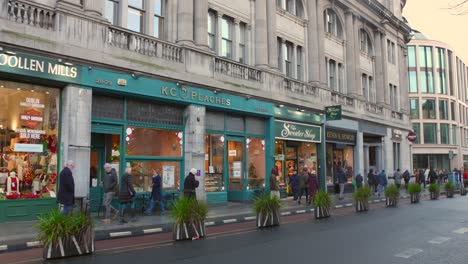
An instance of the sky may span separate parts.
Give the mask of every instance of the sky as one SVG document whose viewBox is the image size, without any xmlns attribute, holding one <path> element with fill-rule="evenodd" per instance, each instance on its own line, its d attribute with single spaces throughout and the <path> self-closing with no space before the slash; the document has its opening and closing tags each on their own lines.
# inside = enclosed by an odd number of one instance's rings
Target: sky
<svg viewBox="0 0 468 264">
<path fill-rule="evenodd" d="M 421 32 L 429 39 L 437 40 L 446 43 L 453 48 L 454 52 L 460 56 L 467 65 L 468 63 L 468 14 L 462 15 L 455 15 L 454 11 L 445 9 L 455 2 L 460 0 L 407 0 L 407 3 L 403 11 L 403 15 L 409 22 L 412 28 Z M 465 9 L 468 10 L 468 3 Z"/>
</svg>

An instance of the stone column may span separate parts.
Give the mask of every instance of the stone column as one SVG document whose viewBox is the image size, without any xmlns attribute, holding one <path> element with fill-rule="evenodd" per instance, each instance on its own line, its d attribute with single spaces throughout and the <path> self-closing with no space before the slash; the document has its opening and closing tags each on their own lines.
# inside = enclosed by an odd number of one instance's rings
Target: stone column
<svg viewBox="0 0 468 264">
<path fill-rule="evenodd" d="M 268 63 L 270 67 L 274 68 L 278 68 L 278 61 L 277 56 L 278 58 L 277 36 L 276 31 L 277 27 L 276 18 L 276 2 L 271 0 L 267 0 L 267 27 L 268 49 Z"/>
<path fill-rule="evenodd" d="M 177 34 L 177 4 L 178 0 L 172 0 L 167 2 L 167 9 L 168 18 L 167 16 L 165 27 L 166 31 L 166 39 L 170 42 L 176 42 Z"/>
<path fill-rule="evenodd" d="M 309 81 L 315 83 L 320 83 L 320 69 L 319 65 L 323 58 L 319 54 L 319 41 L 323 41 L 323 34 L 319 37 L 317 25 L 317 0 L 308 0 L 307 3 L 308 19 L 309 17 L 307 31 L 308 29 L 308 48 L 307 46 L 308 54 L 308 73 Z"/>
<path fill-rule="evenodd" d="M 120 0 L 119 3 L 119 9 L 118 11 L 119 15 L 118 22 L 119 26 L 123 28 L 127 28 L 128 26 L 128 0 Z"/>
<path fill-rule="evenodd" d="M 240 34 L 240 20 L 238 19 L 234 19 L 234 31 L 232 43 L 232 59 L 235 61 L 239 61 L 239 52 Z"/>
<path fill-rule="evenodd" d="M 255 61 L 257 66 L 266 67 L 268 64 L 268 44 L 267 21 L 267 9 L 266 0 L 255 0 L 255 39 L 255 57 L 256 57 Z"/>
<path fill-rule="evenodd" d="M 61 148 L 61 160 L 59 164 L 61 170 L 69 159 L 75 161 L 75 167 L 73 171 L 75 186 L 75 197 L 87 197 L 89 193 L 89 180 L 91 133 L 91 122 L 92 90 L 69 85 L 61 91 L 62 101 L 62 113 L 61 140 L 60 144 Z"/>
<path fill-rule="evenodd" d="M 382 153 L 383 149 L 381 145 L 380 146 L 376 146 L 375 154 L 376 156 L 376 169 L 377 173 L 380 173 L 383 168 L 383 164 Z"/>
<path fill-rule="evenodd" d="M 318 61 L 314 62 L 314 64 L 318 64 L 319 66 L 319 71 L 320 81 L 322 85 L 327 85 L 328 82 L 327 77 L 327 67 L 325 61 L 325 32 L 324 25 L 323 12 L 319 12 L 317 8 L 317 37 L 316 41 L 318 42 Z"/>
<path fill-rule="evenodd" d="M 280 58 L 280 64 L 279 66 L 281 72 L 286 73 L 286 64 L 285 57 L 286 55 L 284 51 L 285 50 L 284 47 L 285 43 L 284 39 L 281 38 L 279 44 L 281 49 L 281 53 L 279 54 Z"/>
<path fill-rule="evenodd" d="M 369 163 L 369 146 L 364 146 L 363 157 L 364 164 L 363 171 L 363 176 L 365 180 L 366 184 L 367 182 L 367 173 L 368 173 L 370 168 Z"/>
<path fill-rule="evenodd" d="M 387 45 L 386 36 L 385 32 L 382 32 L 381 44 L 382 50 L 382 59 L 383 63 L 381 64 L 383 76 L 382 75 L 383 80 L 382 87 L 383 87 L 384 99 L 385 104 L 389 105 L 391 104 L 390 99 L 388 77 L 388 66 L 387 68 L 388 63 L 387 50 Z"/>
<path fill-rule="evenodd" d="M 194 27 L 194 5 L 193 0 L 178 0 L 177 19 L 178 17 L 177 24 L 177 42 L 183 44 L 193 44 L 194 38 L 194 33 L 193 35 Z"/>
<path fill-rule="evenodd" d="M 357 131 L 356 138 L 356 143 L 354 151 L 354 173 L 353 177 L 354 177 L 359 174 L 361 174 L 365 179 L 364 168 L 364 151 L 363 132 L 359 131 Z"/>
<path fill-rule="evenodd" d="M 400 109 L 404 112 L 408 112 L 409 110 L 408 86 L 407 64 L 406 66 L 407 58 L 406 45 L 399 45 L 399 78 L 400 82 L 399 83 L 399 87 Z"/>
<path fill-rule="evenodd" d="M 383 86 L 383 69 L 382 64 L 384 64 L 382 53 L 383 53 L 382 47 L 381 36 L 381 31 L 377 29 L 374 33 L 375 59 L 374 67 L 375 75 L 375 81 L 374 83 L 376 95 L 376 102 L 379 104 L 384 104 L 385 102 L 384 94 L 384 90 L 387 86 Z"/>
<path fill-rule="evenodd" d="M 291 72 L 292 78 L 296 79 L 298 78 L 297 67 L 297 46 L 298 45 L 294 44 L 292 46 L 292 52 L 291 67 Z"/>
<path fill-rule="evenodd" d="M 217 53 L 220 57 L 222 54 L 222 33 L 223 35 L 222 26 L 222 19 L 224 14 L 218 11 L 217 16 L 216 23 L 217 21 L 216 39 L 216 47 Z"/>
<path fill-rule="evenodd" d="M 347 85 L 346 89 L 348 94 L 352 94 L 356 93 L 356 86 L 355 88 L 356 82 L 355 78 L 356 68 L 356 64 L 355 66 L 356 60 L 354 42 L 355 38 L 354 37 L 354 33 L 353 14 L 351 11 L 347 11 L 345 15 L 346 39 L 346 81 Z"/>
<path fill-rule="evenodd" d="M 144 30 L 147 35 L 155 36 L 154 20 L 155 19 L 154 15 L 155 11 L 154 6 L 154 1 L 156 0 L 147 0 L 146 4 L 147 3 L 148 5 L 146 6 L 145 22 Z M 164 32 L 160 32 L 160 34 L 162 33 Z"/>
<path fill-rule="evenodd" d="M 197 46 L 201 46 L 207 48 L 208 48 L 207 41 L 207 29 L 208 17 L 207 19 L 208 13 L 208 0 L 194 0 L 196 1 L 194 7 L 195 18 L 194 22 L 195 32 L 195 43 Z"/>
<path fill-rule="evenodd" d="M 350 91 L 348 92 L 357 96 L 362 96 L 361 77 L 362 73 L 361 72 L 360 59 L 361 55 L 360 48 L 360 23 L 361 23 L 358 17 L 356 15 L 355 19 L 354 28 L 354 52 L 355 56 L 354 60 L 355 74 L 355 89 L 354 91 Z"/>
<path fill-rule="evenodd" d="M 186 122 L 184 135 L 185 147 L 185 170 L 184 177 L 188 174 L 192 167 L 200 171 L 200 176 L 196 176 L 196 178 L 199 182 L 199 186 L 196 191 L 197 200 L 206 201 L 205 182 L 205 107 L 195 105 L 191 105 L 186 108 L 185 113 Z"/>
<path fill-rule="evenodd" d="M 104 10 L 104 0 L 86 0 L 84 3 L 84 9 L 87 14 L 92 16 L 96 16 L 102 18 Z"/>
</svg>

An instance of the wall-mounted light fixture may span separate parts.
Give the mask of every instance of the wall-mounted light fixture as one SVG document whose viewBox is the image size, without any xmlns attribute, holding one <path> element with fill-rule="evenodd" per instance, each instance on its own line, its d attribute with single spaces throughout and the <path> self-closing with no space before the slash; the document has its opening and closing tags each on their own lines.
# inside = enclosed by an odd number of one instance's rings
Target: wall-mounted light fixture
<svg viewBox="0 0 468 264">
<path fill-rule="evenodd" d="M 137 73 L 132 73 L 131 76 L 133 79 L 138 79 L 138 77 L 139 77 Z"/>
<path fill-rule="evenodd" d="M 279 104 L 278 107 L 283 108 L 285 106 L 283 104 Z"/>
<path fill-rule="evenodd" d="M 219 89 L 215 89 L 214 92 L 216 94 L 217 94 L 221 91 Z"/>
</svg>

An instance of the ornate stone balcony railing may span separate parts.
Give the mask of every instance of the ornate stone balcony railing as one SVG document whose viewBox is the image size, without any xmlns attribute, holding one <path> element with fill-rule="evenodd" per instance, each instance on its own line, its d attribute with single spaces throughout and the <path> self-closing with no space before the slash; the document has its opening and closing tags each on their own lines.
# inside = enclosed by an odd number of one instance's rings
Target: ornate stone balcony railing
<svg viewBox="0 0 468 264">
<path fill-rule="evenodd" d="M 400 120 L 404 119 L 403 118 L 403 114 L 399 112 L 393 111 L 392 112 L 392 118 Z"/>
<path fill-rule="evenodd" d="M 383 107 L 373 103 L 366 103 L 366 110 L 371 113 L 379 114 L 379 115 L 383 114 Z"/>
<path fill-rule="evenodd" d="M 263 81 L 262 75 L 262 71 L 252 67 L 239 63 L 233 61 L 220 58 L 216 57 L 215 60 L 214 70 L 218 73 L 236 78 L 241 79 L 262 83 Z"/>
<path fill-rule="evenodd" d="M 283 87 L 286 92 L 291 92 L 295 94 L 310 95 L 317 95 L 317 87 L 315 87 L 307 83 L 297 80 L 285 77 L 283 81 Z"/>
<path fill-rule="evenodd" d="M 150 36 L 141 34 L 127 30 L 122 28 L 110 26 L 108 34 L 108 43 L 113 46 L 132 51 L 145 55 L 157 57 L 169 61 L 181 63 L 183 62 L 183 50 L 180 46 L 166 42 Z"/>
<path fill-rule="evenodd" d="M 339 93 L 340 92 L 331 91 L 331 100 L 334 102 L 344 105 L 350 106 L 354 106 L 355 105 L 354 98 L 350 97 L 350 96 Z"/>
<path fill-rule="evenodd" d="M 6 17 L 10 20 L 15 22 L 29 25 L 45 29 L 51 30 L 55 30 L 56 26 L 56 15 L 55 11 L 51 8 L 42 6 L 36 3 L 30 1 L 14 0 L 8 0 L 7 3 L 7 8 L 2 12 L 6 12 Z"/>
</svg>

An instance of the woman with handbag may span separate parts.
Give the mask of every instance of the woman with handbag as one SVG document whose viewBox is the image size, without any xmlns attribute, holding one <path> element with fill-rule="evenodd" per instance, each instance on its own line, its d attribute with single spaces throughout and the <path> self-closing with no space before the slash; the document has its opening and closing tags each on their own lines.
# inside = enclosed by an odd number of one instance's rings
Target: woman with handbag
<svg viewBox="0 0 468 264">
<path fill-rule="evenodd" d="M 124 219 L 125 210 L 129 207 L 130 210 L 131 208 L 131 220 L 134 221 L 135 219 L 135 207 L 134 198 L 136 194 L 136 192 L 134 189 L 132 182 L 132 174 L 131 176 L 132 169 L 129 167 L 127 167 L 124 174 L 122 178 L 122 182 L 120 186 L 119 198 L 120 206 L 120 223 L 125 223 L 129 222 Z"/>
</svg>

